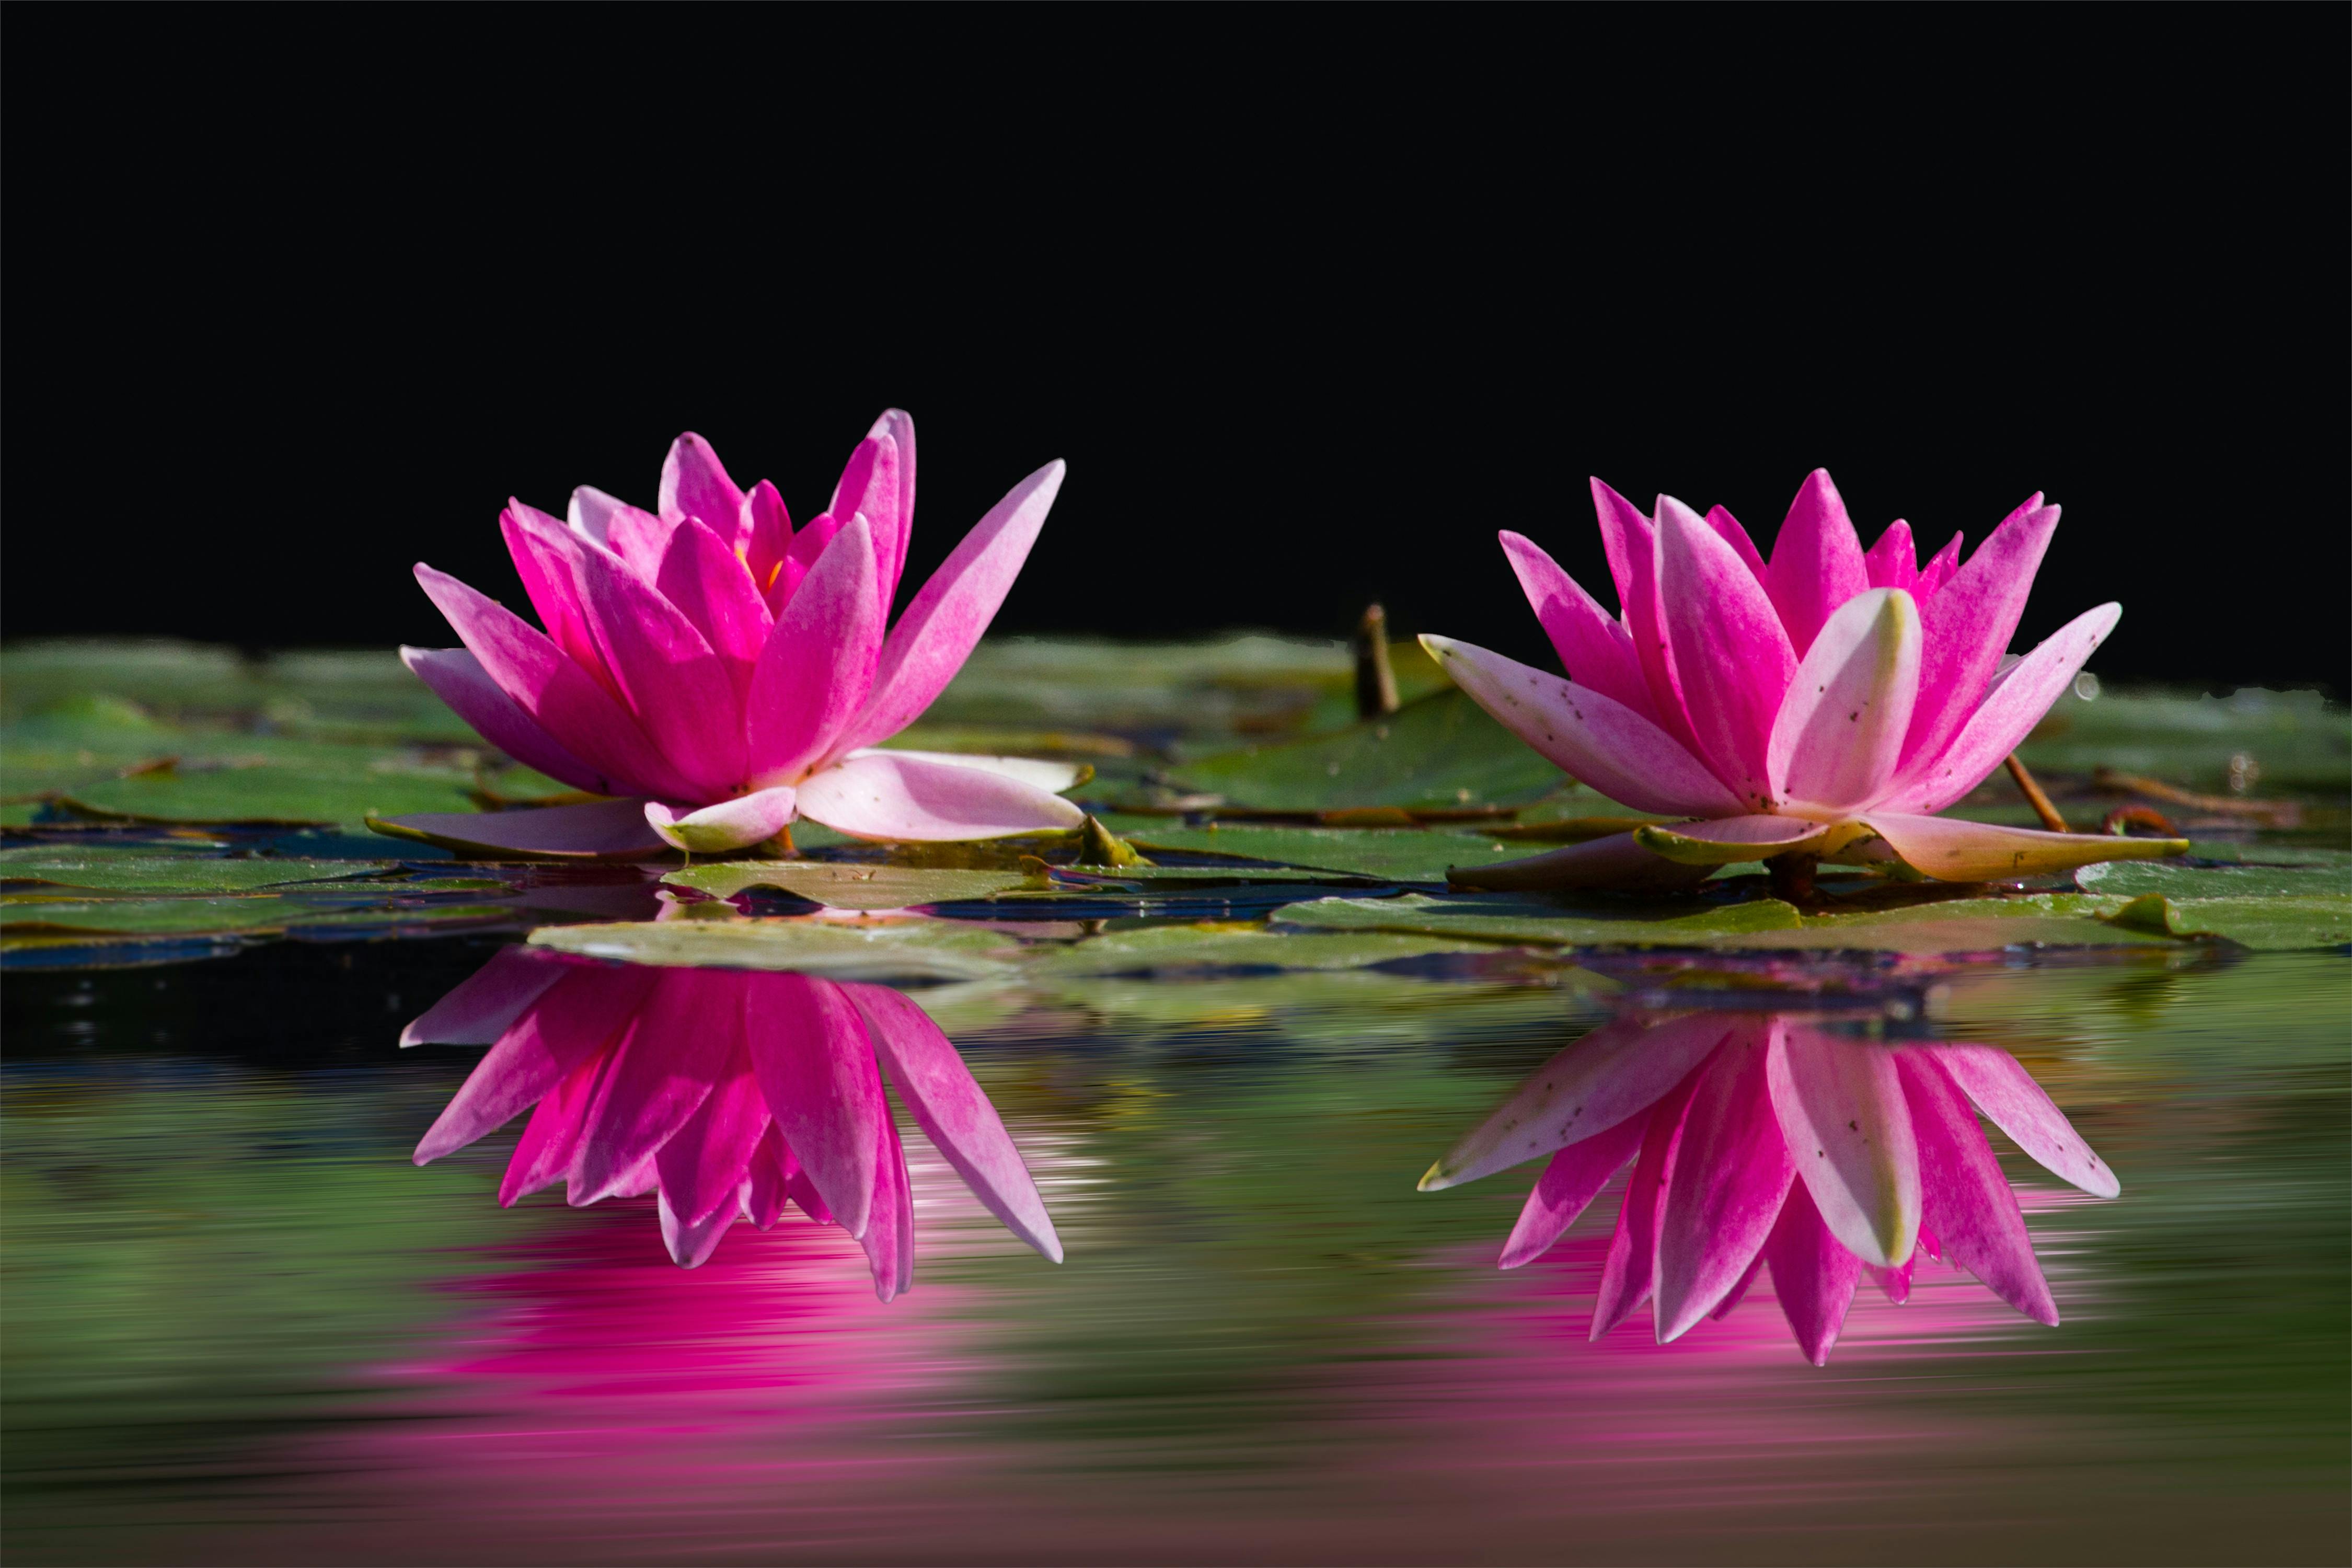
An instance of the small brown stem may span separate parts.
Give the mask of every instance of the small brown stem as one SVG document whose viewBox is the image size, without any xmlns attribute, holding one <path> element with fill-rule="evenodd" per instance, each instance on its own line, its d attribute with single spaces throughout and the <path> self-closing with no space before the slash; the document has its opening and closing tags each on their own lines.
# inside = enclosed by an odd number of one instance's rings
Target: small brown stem
<svg viewBox="0 0 2352 1568">
<path fill-rule="evenodd" d="M 1819 900 L 1814 878 L 1820 857 L 1811 854 L 1790 853 L 1769 858 L 1763 862 L 1770 878 L 1773 895 L 1801 909 L 1810 908 Z"/>
<path fill-rule="evenodd" d="M 2126 835 L 2129 826 L 2145 827 L 2162 837 L 2181 837 L 2186 836 L 2169 819 L 2151 807 L 2141 805 L 2126 805 L 2108 812 L 2102 823 L 2102 832 L 2110 835 Z"/>
<path fill-rule="evenodd" d="M 1401 705 L 1390 660 L 1384 607 L 1377 603 L 1367 606 L 1355 636 L 1355 689 L 1359 718 L 1367 721 L 1394 713 Z"/>
<path fill-rule="evenodd" d="M 2006 760 L 2005 765 L 2012 779 L 2046 829 L 2059 834 L 2071 831 L 2063 817 L 2019 758 L 2012 752 Z"/>
</svg>

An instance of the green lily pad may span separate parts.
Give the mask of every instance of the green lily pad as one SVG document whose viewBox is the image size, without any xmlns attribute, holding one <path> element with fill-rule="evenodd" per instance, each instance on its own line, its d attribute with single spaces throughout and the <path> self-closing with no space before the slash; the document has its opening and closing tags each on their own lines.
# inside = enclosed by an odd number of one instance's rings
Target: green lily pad
<svg viewBox="0 0 2352 1568">
<path fill-rule="evenodd" d="M 1439 807 L 1531 802 L 1559 786 L 1563 774 L 1458 691 L 1447 689 L 1410 704 L 1383 720 L 1355 724 L 1334 733 L 1276 745 L 1249 747 L 1188 762 L 1171 771 L 1171 782 L 1182 789 L 1222 795 L 1233 803 L 1264 808 L 1307 810 L 1335 807 L 1386 805 Z"/>
<path fill-rule="evenodd" d="M 385 902 L 357 908 L 326 906 L 297 898 L 268 894 L 242 897 L 120 898 L 90 900 L 56 899 L 14 894 L 0 898 L 0 938 L 61 935 L 189 936 L 278 934 L 290 931 L 390 924 L 404 927 L 455 926 L 515 919 L 513 907 L 496 904 L 446 905 L 410 908 Z"/>
<path fill-rule="evenodd" d="M 665 875 L 664 882 L 696 889 L 719 899 L 729 899 L 751 888 L 774 888 L 839 910 L 894 910 L 949 901 L 986 898 L 1002 891 L 1023 887 L 1029 879 L 1024 872 L 927 868 L 899 866 L 808 861 L 751 861 L 698 865 Z"/>
<path fill-rule="evenodd" d="M 1759 946 L 1778 945 L 1769 938 L 1801 931 L 1802 919 L 1791 904 L 1769 899 L 1690 910 L 1677 905 L 1654 907 L 1626 901 L 1623 915 L 1606 912 L 1544 914 L 1538 901 L 1514 896 L 1456 895 L 1434 897 L 1415 894 L 1378 900 L 1330 899 L 1287 906 L 1276 912 L 1276 921 L 1284 927 L 1325 930 L 1384 931 L 1496 943 L 1548 946 L 1706 946 L 1727 940 Z"/>
<path fill-rule="evenodd" d="M 361 821 L 367 816 L 474 810 L 471 771 L 370 751 L 352 754 L 340 749 L 297 763 L 262 761 L 249 766 L 182 767 L 79 784 L 59 803 L 68 808 L 141 821 L 309 825 Z"/>
<path fill-rule="evenodd" d="M 2156 893 L 2175 900 L 2218 898 L 2238 899 L 2352 893 L 2352 852 L 2288 847 L 2196 846 L 2200 857 L 2219 847 L 2233 851 L 2233 864 L 2196 866 L 2171 861 L 2110 862 L 2080 869 L 2074 879 L 2087 891 L 2127 897 Z"/>
<path fill-rule="evenodd" d="M 1489 944 L 1381 931 L 1276 932 L 1259 928 L 1216 923 L 1165 926 L 1107 932 L 1068 947 L 1041 951 L 1026 970 L 1035 977 L 1057 979 L 1089 975 L 1163 973 L 1229 969 L 1313 971 L 1362 968 L 1383 963 L 1443 954 L 1492 952 Z"/>
<path fill-rule="evenodd" d="M 852 981 L 973 980 L 1013 973 L 1019 954 L 1018 940 L 985 922 L 958 922 L 924 919 L 848 921 L 811 917 L 687 920 L 544 928 L 530 934 L 530 944 L 582 956 L 650 965 L 791 971 Z"/>
<path fill-rule="evenodd" d="M 2286 951 L 2342 946 L 2352 942 L 2352 896 L 2338 894 L 2184 900 L 2177 902 L 2161 894 L 2148 893 L 2136 897 L 2099 917 L 2116 928 L 2179 938 L 2219 938 L 2255 951 Z"/>
<path fill-rule="evenodd" d="M 0 879 L 31 881 L 72 888 L 142 893 L 232 893 L 293 884 L 365 877 L 395 869 L 397 862 L 272 858 L 230 858 L 209 855 L 139 853 L 100 849 L 68 850 L 37 846 L 0 850 Z"/>
<path fill-rule="evenodd" d="M 1438 828 L 1336 828 L 1277 827 L 1219 823 L 1195 828 L 1155 824 L 1149 818 L 1119 817 L 1113 826 L 1146 854 L 1171 851 L 1228 855 L 1317 870 L 1400 881 L 1444 884 L 1448 868 L 1477 866 L 1515 858 L 1535 852 L 1527 845 L 1498 841 L 1474 833 Z"/>
</svg>

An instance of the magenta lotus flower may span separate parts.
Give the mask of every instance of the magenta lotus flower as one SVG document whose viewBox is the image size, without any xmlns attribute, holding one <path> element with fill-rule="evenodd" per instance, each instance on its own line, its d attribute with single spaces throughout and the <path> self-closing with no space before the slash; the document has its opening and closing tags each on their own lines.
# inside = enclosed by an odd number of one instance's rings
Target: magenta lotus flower
<svg viewBox="0 0 2352 1568">
<path fill-rule="evenodd" d="M 707 442 L 690 432 L 674 442 L 661 473 L 657 510 L 646 512 L 585 486 L 573 492 L 567 522 L 513 500 L 500 518 L 506 542 L 543 632 L 468 585 L 420 563 L 415 575 L 462 639 L 462 649 L 402 649 L 408 666 L 495 747 L 555 779 L 617 802 L 483 816 L 437 814 L 392 820 L 390 829 L 452 843 L 544 854 L 625 854 L 672 847 L 712 854 L 766 841 L 803 816 L 866 839 L 972 839 L 1078 826 L 1083 814 L 1055 793 L 1076 782 L 1077 770 L 1054 763 L 874 749 L 918 718 L 963 664 L 1015 579 L 1064 478 L 1058 459 L 1025 479 L 977 524 L 885 634 L 907 557 L 916 489 L 912 419 L 890 410 L 853 453 L 826 510 L 795 531 L 773 484 L 738 488 Z"/>
<path fill-rule="evenodd" d="M 1516 1268 L 1548 1250 L 1622 1168 L 1634 1167 L 1601 1279 L 1591 1333 L 1597 1339 L 1649 1300 L 1659 1342 L 1674 1341 L 1709 1315 L 1727 1316 L 1765 1266 L 1801 1351 L 1817 1365 L 1826 1362 L 1861 1274 L 1869 1271 L 1897 1301 L 1906 1296 L 1917 1251 L 1968 1269 L 2020 1313 L 2053 1327 L 2060 1320 L 2016 1201 L 1975 1117 L 1979 1110 L 2037 1163 L 2085 1192 L 2112 1198 L 2120 1185 L 2031 1076 L 2005 1051 L 1972 1045 L 1883 1046 L 1837 1038 L 1798 1020 L 1776 1016 L 1704 1013 L 1661 1023 L 1628 1017 L 1596 1029 L 1557 1056 L 1423 1177 L 1423 1191 L 1453 1186 L 1546 1154 L 1551 1156 L 1505 1247 L 1500 1266 Z"/>
<path fill-rule="evenodd" d="M 1471 698 L 1549 759 L 1610 798 L 1638 810 L 1696 821 L 1682 827 L 1652 826 L 1458 878 L 1479 886 L 1669 886 L 1695 881 L 1720 864 L 1795 854 L 1852 863 L 1895 859 L 1933 879 L 1976 880 L 2185 851 L 2186 843 L 1992 827 L 1934 816 L 1982 782 L 2029 733 L 2120 617 L 2115 603 L 2086 611 L 2020 659 L 2003 657 L 2060 513 L 2037 494 L 2010 515 L 1964 564 L 1958 533 L 1923 568 L 1916 563 L 1908 525 L 1897 520 L 1866 553 L 1826 471 L 1815 470 L 1797 494 L 1767 563 L 1738 521 L 1719 506 L 1703 517 L 1664 495 L 1648 519 L 1598 479 L 1591 486 L 1622 616 L 1613 618 L 1532 541 L 1506 531 L 1500 542 L 1570 679 L 1563 679 L 1469 644 L 1427 636 L 1423 644 Z"/>
<path fill-rule="evenodd" d="M 788 1197 L 818 1223 L 838 1224 L 864 1245 L 883 1300 L 908 1288 L 913 1268 L 910 1185 L 880 1066 L 934 1146 L 990 1211 L 1025 1243 L 1058 1263 L 1063 1251 L 1031 1176 L 998 1116 L 949 1039 L 917 1005 L 892 988 L 783 973 L 607 966 L 510 947 L 407 1027 L 402 1044 L 489 1044 L 491 1048 L 416 1148 L 420 1166 L 469 1144 L 535 1105 L 499 1191 L 501 1205 L 562 1180 L 572 1205 L 656 1193 L 664 1240 L 681 1267 L 700 1265 L 739 1216 L 768 1229 L 782 1215 Z"/>
</svg>

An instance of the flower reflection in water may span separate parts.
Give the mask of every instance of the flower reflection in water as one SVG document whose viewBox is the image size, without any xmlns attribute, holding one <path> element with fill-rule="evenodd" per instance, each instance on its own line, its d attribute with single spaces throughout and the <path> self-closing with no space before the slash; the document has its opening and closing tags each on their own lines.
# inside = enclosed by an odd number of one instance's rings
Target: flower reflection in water
<svg viewBox="0 0 2352 1568">
<path fill-rule="evenodd" d="M 1423 1177 L 1424 1191 L 1448 1187 L 1549 1154 L 1500 1258 L 1504 1268 L 1518 1268 L 1549 1249 L 1622 1169 L 1633 1167 L 1600 1282 L 1591 1335 L 1597 1339 L 1649 1300 L 1659 1342 L 1675 1341 L 1708 1316 L 1727 1316 L 1766 1267 L 1803 1354 L 1824 1364 L 1864 1272 L 1898 1302 L 1908 1295 L 1918 1252 L 1969 1270 L 2017 1311 L 2053 1327 L 2060 1318 L 2013 1194 L 1976 1119 L 1978 1110 L 2051 1172 L 2097 1197 L 2115 1196 L 2118 1183 L 2022 1067 L 2004 1051 L 1974 1045 L 1884 1046 L 1834 1036 L 1792 1016 L 1708 1012 L 1668 1019 L 1623 1018 L 1595 1030 L 1555 1057 Z"/>
<path fill-rule="evenodd" d="M 502 1205 L 562 1180 L 572 1205 L 656 1193 L 662 1235 L 675 1261 L 689 1268 L 704 1263 L 739 1217 L 769 1229 L 792 1205 L 861 1240 L 882 1300 L 908 1289 L 912 1279 L 912 1205 L 906 1158 L 881 1077 L 882 1068 L 926 1135 L 980 1201 L 1019 1238 L 1058 1263 L 1062 1249 L 1025 1163 L 951 1043 L 912 999 L 887 986 L 774 973 L 613 967 L 511 947 L 407 1027 L 403 1043 L 490 1044 L 491 1048 L 417 1146 L 419 1165 L 467 1146 L 535 1105 L 499 1187 Z"/>
</svg>

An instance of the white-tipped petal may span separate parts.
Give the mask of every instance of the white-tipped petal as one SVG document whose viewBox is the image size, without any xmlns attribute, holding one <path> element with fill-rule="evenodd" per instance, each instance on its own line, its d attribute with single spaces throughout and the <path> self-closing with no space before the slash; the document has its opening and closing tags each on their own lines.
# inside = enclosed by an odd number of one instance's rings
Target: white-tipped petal
<svg viewBox="0 0 2352 1568">
<path fill-rule="evenodd" d="M 1767 755 L 1768 773 L 1778 800 L 1832 808 L 1865 805 L 1884 793 L 1895 771 L 1917 693 L 1922 637 L 1918 611 L 1910 595 L 1899 588 L 1880 588 L 1853 598 L 1830 616 L 1800 664 L 1774 721 Z"/>
<path fill-rule="evenodd" d="M 694 854 L 719 854 L 765 842 L 784 829 L 795 817 L 795 789 L 778 785 L 680 815 L 660 802 L 646 802 L 645 818 L 660 837 L 674 847 Z"/>
</svg>

